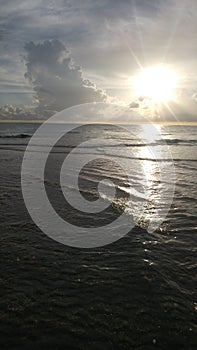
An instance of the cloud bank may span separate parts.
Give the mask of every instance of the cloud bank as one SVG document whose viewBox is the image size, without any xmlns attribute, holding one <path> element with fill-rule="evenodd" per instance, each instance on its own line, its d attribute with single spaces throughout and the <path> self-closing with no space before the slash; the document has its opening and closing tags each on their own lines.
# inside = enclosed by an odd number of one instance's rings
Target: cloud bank
<svg viewBox="0 0 197 350">
<path fill-rule="evenodd" d="M 26 55 L 25 57 L 27 70 L 25 76 L 33 86 L 35 93 L 35 97 L 38 103 L 40 113 L 53 113 L 75 105 L 90 102 L 101 102 L 107 100 L 107 95 L 103 90 L 99 89 L 89 80 L 83 78 L 83 74 L 81 68 L 74 63 L 70 53 L 62 42 L 58 40 L 47 40 L 42 43 L 35 44 L 34 42 L 30 42 L 25 45 Z"/>
</svg>

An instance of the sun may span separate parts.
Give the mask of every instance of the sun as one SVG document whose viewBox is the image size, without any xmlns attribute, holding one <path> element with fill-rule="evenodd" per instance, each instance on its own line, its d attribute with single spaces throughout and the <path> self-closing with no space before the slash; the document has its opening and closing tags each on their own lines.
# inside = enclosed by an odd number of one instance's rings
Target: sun
<svg viewBox="0 0 197 350">
<path fill-rule="evenodd" d="M 150 99 L 154 104 L 160 103 L 164 103 L 171 99 L 173 99 L 176 86 L 177 79 L 176 72 L 166 67 L 162 66 L 155 66 L 150 68 L 142 69 L 139 75 L 135 76 L 133 80 L 133 84 L 134 93 L 137 98 L 143 98 Z"/>
</svg>

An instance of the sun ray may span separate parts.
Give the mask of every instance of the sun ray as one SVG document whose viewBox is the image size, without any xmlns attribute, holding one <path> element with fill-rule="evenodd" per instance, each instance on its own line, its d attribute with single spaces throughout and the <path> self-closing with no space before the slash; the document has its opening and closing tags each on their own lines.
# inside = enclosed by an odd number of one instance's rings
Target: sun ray
<svg viewBox="0 0 197 350">
<path fill-rule="evenodd" d="M 179 121 L 176 115 L 170 106 L 166 101 L 164 104 L 165 106 L 171 114 L 175 119 L 178 123 Z"/>
</svg>

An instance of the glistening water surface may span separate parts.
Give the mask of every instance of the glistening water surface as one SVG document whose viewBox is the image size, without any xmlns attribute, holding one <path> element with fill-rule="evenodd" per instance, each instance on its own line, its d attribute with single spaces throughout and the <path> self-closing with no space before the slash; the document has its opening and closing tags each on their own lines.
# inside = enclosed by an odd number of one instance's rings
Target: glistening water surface
<svg viewBox="0 0 197 350">
<path fill-rule="evenodd" d="M 162 215 L 165 205 L 168 200 L 168 190 L 161 199 L 161 185 L 158 166 L 164 157 L 164 141 L 155 139 L 154 135 L 150 134 L 148 125 L 129 126 L 133 136 L 106 126 L 87 126 L 81 129 L 76 129 L 61 140 L 53 149 L 47 163 L 45 184 L 48 197 L 59 215 L 73 223 L 89 227 L 102 225 L 112 221 L 126 208 L 127 215 L 138 216 L 139 208 L 144 211 L 136 226 L 127 235 L 116 242 L 100 248 L 88 249 L 76 249 L 59 244 L 42 233 L 32 220 L 25 207 L 21 192 L 20 174 L 22 158 L 28 141 L 39 124 L 0 123 L 1 181 L 0 201 L 1 205 L 1 255 L 1 312 L 0 341 L 2 349 L 33 349 L 46 346 L 50 349 L 190 349 L 196 349 L 196 312 L 197 306 L 195 296 L 196 242 L 196 216 L 197 212 L 196 195 L 197 126 L 157 126 L 165 140 L 173 157 L 176 175 L 176 187 L 172 206 L 165 220 L 154 233 L 149 233 L 145 230 L 154 215 Z M 94 162 L 90 162 L 82 169 L 79 179 L 81 194 L 93 204 L 98 197 L 98 182 L 106 178 L 117 185 L 117 196 L 110 206 L 111 197 L 103 194 L 102 200 L 110 205 L 108 209 L 98 215 L 76 211 L 65 203 L 59 183 L 59 175 L 60 165 L 67 154 L 81 142 L 93 138 L 101 137 L 101 131 L 107 141 L 97 145 Z M 119 155 L 126 163 L 131 162 L 130 183 L 127 175 L 115 161 Z M 141 143 L 133 137 L 137 133 L 142 133 L 148 142 Z M 147 145 L 155 148 L 159 159 L 155 161 Z M 110 158 L 110 163 L 101 158 L 104 153 Z M 128 201 L 128 194 L 132 194 L 133 201 Z M 93 152 L 87 148 L 84 153 Z M 69 169 L 71 178 L 73 169 Z M 121 143 L 119 148 L 115 141 Z M 159 208 L 155 214 L 155 207 Z"/>
</svg>

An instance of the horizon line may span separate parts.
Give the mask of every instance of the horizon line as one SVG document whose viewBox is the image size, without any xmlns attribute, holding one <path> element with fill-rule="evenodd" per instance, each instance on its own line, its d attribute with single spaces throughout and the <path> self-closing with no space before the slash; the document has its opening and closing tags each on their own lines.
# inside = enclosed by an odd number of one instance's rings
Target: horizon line
<svg viewBox="0 0 197 350">
<path fill-rule="evenodd" d="M 140 125 L 147 124 L 166 125 L 192 125 L 197 126 L 197 122 L 191 121 L 186 122 L 182 121 L 181 122 L 169 121 L 159 121 L 147 122 L 140 122 L 134 121 L 136 122 L 122 123 L 117 123 L 116 121 L 116 124 L 125 125 Z M 49 119 L 40 119 L 36 120 L 36 119 L 29 120 L 19 119 L 11 119 L 13 120 L 0 119 L 0 123 L 43 123 L 47 121 Z M 75 125 L 82 124 L 89 124 L 86 122 L 86 123 L 78 121 L 79 122 L 69 122 L 57 121 L 56 123 L 54 122 L 50 122 L 48 123 L 54 124 L 58 123 L 59 124 L 77 124 Z M 90 124 L 114 124 L 106 121 L 104 121 L 102 122 L 92 122 L 88 123 Z"/>
</svg>

